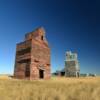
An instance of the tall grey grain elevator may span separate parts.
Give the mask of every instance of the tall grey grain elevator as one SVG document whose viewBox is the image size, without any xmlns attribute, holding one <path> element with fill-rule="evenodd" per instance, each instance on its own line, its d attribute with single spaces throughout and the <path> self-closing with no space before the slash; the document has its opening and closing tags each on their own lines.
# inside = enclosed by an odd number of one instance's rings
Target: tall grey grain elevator
<svg viewBox="0 0 100 100">
<path fill-rule="evenodd" d="M 79 77 L 80 75 L 80 69 L 78 60 L 77 55 L 77 53 L 72 53 L 71 51 L 67 51 L 66 53 L 65 66 L 65 76 L 68 77 Z"/>
</svg>

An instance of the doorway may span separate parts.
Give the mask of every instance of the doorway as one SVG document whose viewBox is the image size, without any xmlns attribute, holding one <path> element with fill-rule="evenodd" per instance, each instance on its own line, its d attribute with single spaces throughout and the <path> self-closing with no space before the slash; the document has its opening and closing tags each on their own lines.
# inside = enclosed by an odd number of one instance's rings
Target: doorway
<svg viewBox="0 0 100 100">
<path fill-rule="evenodd" d="M 39 78 L 42 79 L 44 78 L 44 70 L 40 69 L 39 72 Z"/>
</svg>

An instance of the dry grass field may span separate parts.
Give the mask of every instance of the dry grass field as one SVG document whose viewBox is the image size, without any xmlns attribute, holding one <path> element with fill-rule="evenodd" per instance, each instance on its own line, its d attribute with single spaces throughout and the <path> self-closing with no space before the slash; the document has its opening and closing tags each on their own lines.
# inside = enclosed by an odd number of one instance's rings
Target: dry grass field
<svg viewBox="0 0 100 100">
<path fill-rule="evenodd" d="M 54 77 L 49 80 L 42 80 L 34 81 L 20 80 L 10 79 L 6 77 L 6 78 L 1 77 L 0 80 L 0 100 L 100 100 L 100 77 L 96 77 L 80 78 L 60 78 Z"/>
</svg>

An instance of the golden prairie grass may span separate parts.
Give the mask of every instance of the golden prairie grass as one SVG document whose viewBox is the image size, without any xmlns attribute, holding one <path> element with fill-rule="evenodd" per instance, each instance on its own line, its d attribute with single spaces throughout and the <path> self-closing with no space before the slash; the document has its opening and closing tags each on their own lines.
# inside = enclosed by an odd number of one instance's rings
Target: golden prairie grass
<svg viewBox="0 0 100 100">
<path fill-rule="evenodd" d="M 0 75 L 0 79 L 10 79 L 12 78 L 7 75 Z"/>
<path fill-rule="evenodd" d="M 100 100 L 100 77 L 96 77 L 80 78 L 65 78 L 55 77 L 48 80 L 40 80 L 36 81 L 18 80 L 10 79 L 4 80 L 6 79 L 0 79 L 0 100 Z"/>
</svg>

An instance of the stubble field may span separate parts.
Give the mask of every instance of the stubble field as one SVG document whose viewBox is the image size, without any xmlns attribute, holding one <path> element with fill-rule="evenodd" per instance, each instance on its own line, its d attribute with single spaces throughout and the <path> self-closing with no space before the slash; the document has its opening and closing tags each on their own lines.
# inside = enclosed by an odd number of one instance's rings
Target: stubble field
<svg viewBox="0 0 100 100">
<path fill-rule="evenodd" d="M 20 80 L 10 79 L 6 77 L 1 77 L 0 80 L 0 100 L 100 100 L 100 77 L 96 77 L 78 78 L 66 78 L 54 77 L 49 80 L 44 80 L 32 81 Z"/>
</svg>

